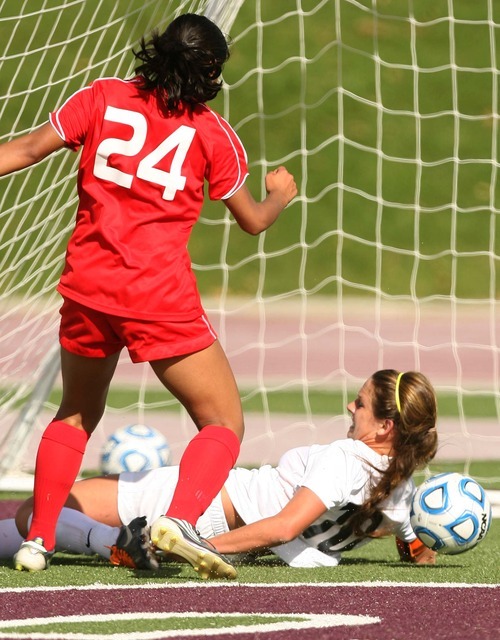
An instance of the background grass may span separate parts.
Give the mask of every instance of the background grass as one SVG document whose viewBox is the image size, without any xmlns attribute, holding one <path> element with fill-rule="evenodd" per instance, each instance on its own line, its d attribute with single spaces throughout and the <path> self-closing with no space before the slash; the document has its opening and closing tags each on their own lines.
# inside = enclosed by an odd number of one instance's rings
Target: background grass
<svg viewBox="0 0 500 640">
<path fill-rule="evenodd" d="M 226 215 L 221 203 L 207 203 L 189 246 L 203 296 L 216 295 L 223 289 L 239 295 L 275 295 L 300 290 L 330 295 L 372 295 L 375 287 L 388 296 L 447 297 L 486 299 L 498 293 L 500 226 L 496 223 L 499 195 L 496 179 L 493 77 L 487 24 L 452 25 L 457 68 L 451 65 L 447 1 L 424 0 L 413 10 L 419 23 L 412 32 L 405 3 L 387 0 L 374 15 L 371 2 L 340 2 L 337 16 L 335 2 L 302 1 L 303 15 L 299 22 L 288 0 L 259 3 L 260 23 L 256 25 L 256 0 L 245 0 L 231 31 L 235 44 L 224 74 L 229 89 L 212 104 L 229 118 L 248 150 L 251 172 L 248 184 L 258 198 L 262 193 L 264 172 L 284 162 L 297 177 L 301 199 L 287 209 L 283 219 L 258 239 L 245 235 Z M 64 11 L 55 25 L 52 13 L 45 13 L 32 41 L 39 1 L 33 0 L 33 16 L 15 23 L 16 37 L 11 40 L 13 22 L 0 22 L 0 37 L 9 44 L 9 58 L 3 61 L 0 85 L 3 137 L 12 127 L 19 131 L 46 120 L 49 111 L 80 86 L 101 75 L 130 73 L 134 59 L 128 51 L 144 31 L 156 23 L 157 3 L 134 0 L 109 4 L 86 0 L 85 11 L 96 26 L 110 19 L 109 29 L 96 28 L 85 42 L 68 38 L 80 21 L 78 3 Z M 0 260 L 11 253 L 19 262 L 8 276 L 8 286 L 43 287 L 47 280 L 21 282 L 33 269 L 33 259 L 41 265 L 61 260 L 73 214 L 68 213 L 48 228 L 37 222 L 37 209 L 42 206 L 47 210 L 75 197 L 75 184 L 63 177 L 74 168 L 75 155 L 65 153 L 48 171 L 33 169 L 33 178 L 25 185 L 23 172 L 9 181 L 2 208 L 16 207 L 16 216 L 5 224 L 1 235 L 15 244 L 0 244 Z M 24 261 L 23 256 L 33 250 L 23 234 L 36 226 L 41 234 L 56 239 L 55 245 Z M 485 3 L 454 0 L 454 12 L 471 20 L 485 20 Z M 95 48 L 110 54 L 103 62 L 95 57 Z M 38 193 L 36 208 L 28 201 Z M 36 88 L 25 93 L 34 77 Z M 263 75 L 255 73 L 256 65 L 262 65 Z M 301 27 L 306 35 L 301 48 Z M 265 256 L 265 280 L 261 275 Z"/>
<path fill-rule="evenodd" d="M 454 296 L 461 298 L 490 298 L 493 286 L 498 293 L 500 230 L 491 207 L 498 208 L 498 187 L 495 178 L 492 78 L 489 72 L 491 58 L 486 27 L 453 25 L 458 64 L 468 69 L 455 72 L 450 63 L 450 38 L 447 20 L 448 5 L 444 0 L 420 2 L 415 11 L 421 24 L 411 33 L 405 5 L 389 0 L 374 15 L 371 2 L 341 2 L 338 16 L 333 1 L 314 12 L 318 2 L 304 2 L 305 44 L 306 67 L 294 58 L 298 49 L 300 23 L 295 19 L 286 0 L 260 4 L 262 28 L 249 27 L 255 20 L 255 2 L 245 1 L 232 31 L 238 35 L 224 76 L 232 89 L 229 116 L 248 149 L 253 171 L 248 183 L 259 193 L 263 157 L 271 167 L 283 160 L 299 179 L 301 195 L 309 201 L 306 211 L 298 203 L 287 209 L 286 223 L 278 222 L 261 241 L 246 237 L 235 230 L 213 223 L 217 209 L 207 206 L 204 214 L 212 223 L 197 227 L 190 245 L 195 263 L 215 266 L 223 237 L 229 232 L 228 262 L 229 274 L 202 270 L 199 277 L 205 291 L 217 291 L 221 277 L 228 276 L 230 290 L 255 294 L 262 252 L 268 255 L 264 295 L 291 291 L 299 284 L 309 291 L 336 294 L 341 280 L 343 295 L 369 293 L 377 286 L 387 295 Z M 455 0 L 453 10 L 472 19 L 484 19 L 485 4 Z M 298 154 L 303 124 L 307 126 L 305 157 Z M 261 61 L 265 77 L 260 78 L 251 70 Z M 262 95 L 263 109 L 256 101 Z M 279 73 L 265 73 L 279 67 Z"/>
<path fill-rule="evenodd" d="M 452 393 L 440 392 L 437 396 L 440 417 L 459 417 L 462 408 L 469 419 L 480 418 L 493 418 L 497 417 L 495 398 L 488 394 L 475 393 L 472 397 L 462 397 L 460 407 L 458 397 Z M 345 398 L 343 393 L 335 389 L 331 390 L 321 390 L 309 389 L 307 398 L 313 415 L 340 415 L 345 413 Z M 266 400 L 270 413 L 282 413 L 299 414 L 304 412 L 304 402 L 303 393 L 297 390 L 287 391 L 266 390 Z M 116 386 L 110 389 L 107 403 L 117 409 L 123 410 L 134 407 L 137 400 L 137 391 L 135 387 L 131 388 Z M 149 388 L 145 390 L 143 401 L 146 406 L 162 406 L 162 410 L 178 411 L 179 403 L 163 389 Z M 247 394 L 242 386 L 242 402 L 245 413 L 263 413 L 265 409 L 261 394 L 252 394 L 250 389 Z M 58 407 L 61 397 L 61 389 L 54 389 L 49 398 L 49 402 Z M 347 394 L 351 398 L 356 396 L 357 390 L 353 389 Z"/>
</svg>

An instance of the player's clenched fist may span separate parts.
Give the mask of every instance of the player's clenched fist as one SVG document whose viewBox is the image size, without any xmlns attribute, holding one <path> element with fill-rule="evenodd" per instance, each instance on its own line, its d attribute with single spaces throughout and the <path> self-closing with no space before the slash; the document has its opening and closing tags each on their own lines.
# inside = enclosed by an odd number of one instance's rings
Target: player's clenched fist
<svg viewBox="0 0 500 640">
<path fill-rule="evenodd" d="M 281 166 L 276 169 L 268 173 L 265 179 L 265 183 L 267 194 L 275 191 L 283 195 L 284 202 L 284 206 L 288 205 L 293 198 L 297 195 L 297 188 L 294 177 L 291 175 L 285 167 Z"/>
</svg>

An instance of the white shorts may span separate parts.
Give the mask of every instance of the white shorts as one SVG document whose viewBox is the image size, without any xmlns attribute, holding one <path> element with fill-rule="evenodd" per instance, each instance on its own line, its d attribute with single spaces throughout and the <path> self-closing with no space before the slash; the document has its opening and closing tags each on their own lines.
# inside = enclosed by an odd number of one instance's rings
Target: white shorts
<svg viewBox="0 0 500 640">
<path fill-rule="evenodd" d="M 125 472 L 120 474 L 118 484 L 118 513 L 123 524 L 127 524 L 136 517 L 145 515 L 149 525 L 160 516 L 165 514 L 171 502 L 178 478 L 179 466 L 169 466 L 145 472 Z M 202 537 L 208 538 L 218 534 L 227 532 L 229 528 L 225 517 L 220 492 L 206 511 L 195 524 Z"/>
</svg>

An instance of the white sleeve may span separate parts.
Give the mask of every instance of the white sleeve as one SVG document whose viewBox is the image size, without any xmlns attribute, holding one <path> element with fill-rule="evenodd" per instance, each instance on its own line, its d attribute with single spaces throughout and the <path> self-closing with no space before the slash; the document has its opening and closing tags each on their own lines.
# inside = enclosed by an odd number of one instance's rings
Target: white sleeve
<svg viewBox="0 0 500 640">
<path fill-rule="evenodd" d="M 314 492 L 328 509 L 347 503 L 351 498 L 355 485 L 364 486 L 367 480 L 367 474 L 362 471 L 361 462 L 342 446 L 343 441 L 338 441 L 326 446 L 312 447 L 307 463 L 303 478 L 300 484 Z"/>
<path fill-rule="evenodd" d="M 392 524 L 393 532 L 398 538 L 406 542 L 412 542 L 416 537 L 410 522 L 410 514 L 412 499 L 416 489 L 412 478 L 401 483 L 393 491 L 388 499 L 383 502 L 382 509 L 385 518 Z"/>
<path fill-rule="evenodd" d="M 272 548 L 273 552 L 291 567 L 298 568 L 309 568 L 329 566 L 338 566 L 341 557 L 340 553 L 328 555 L 309 545 L 299 538 L 295 539 L 287 543 Z"/>
<path fill-rule="evenodd" d="M 413 542 L 417 537 L 413 530 L 410 522 L 410 518 L 408 516 L 407 520 L 398 527 L 395 528 L 394 533 L 397 537 L 406 542 Z"/>
</svg>

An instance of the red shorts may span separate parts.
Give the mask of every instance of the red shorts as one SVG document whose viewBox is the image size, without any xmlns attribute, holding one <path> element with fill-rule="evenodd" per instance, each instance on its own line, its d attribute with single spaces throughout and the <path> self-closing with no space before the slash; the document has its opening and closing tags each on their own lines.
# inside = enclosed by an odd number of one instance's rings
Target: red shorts
<svg viewBox="0 0 500 640">
<path fill-rule="evenodd" d="M 95 358 L 103 358 L 119 352 L 123 347 L 127 348 L 132 362 L 145 362 L 193 353 L 210 346 L 218 337 L 205 315 L 191 321 L 182 322 L 140 320 L 112 315 L 89 308 L 65 297 L 60 311 L 61 317 L 59 336 L 62 347 L 73 354 Z"/>
</svg>

